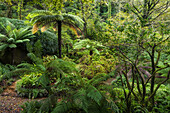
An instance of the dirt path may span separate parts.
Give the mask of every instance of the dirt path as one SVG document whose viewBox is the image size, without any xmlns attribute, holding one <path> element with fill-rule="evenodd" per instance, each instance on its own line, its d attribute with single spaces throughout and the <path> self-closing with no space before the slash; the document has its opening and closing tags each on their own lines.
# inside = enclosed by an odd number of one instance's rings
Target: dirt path
<svg viewBox="0 0 170 113">
<path fill-rule="evenodd" d="M 24 98 L 18 97 L 16 92 L 15 91 L 15 83 L 16 85 L 15 81 L 13 84 L 5 89 L 1 95 L 0 93 L 0 113 L 21 113 L 19 112 L 23 109 L 19 106 L 26 102 L 29 101 L 31 101 L 31 99 Z"/>
</svg>

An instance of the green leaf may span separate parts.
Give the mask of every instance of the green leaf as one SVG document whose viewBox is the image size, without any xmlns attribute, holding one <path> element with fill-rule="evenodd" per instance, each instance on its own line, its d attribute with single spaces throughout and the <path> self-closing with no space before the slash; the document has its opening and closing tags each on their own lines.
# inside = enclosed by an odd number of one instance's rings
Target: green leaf
<svg viewBox="0 0 170 113">
<path fill-rule="evenodd" d="M 157 66 L 161 68 L 166 67 L 163 63 L 163 62 L 160 61 Z"/>
<path fill-rule="evenodd" d="M 10 44 L 9 47 L 11 48 L 15 48 L 18 47 L 14 44 Z"/>
<path fill-rule="evenodd" d="M 9 43 L 13 43 L 14 42 L 14 38 L 10 38 L 6 41 Z"/>
<path fill-rule="evenodd" d="M 87 45 L 86 48 L 90 48 L 90 45 Z"/>
<path fill-rule="evenodd" d="M 27 39 L 25 39 L 21 41 L 25 42 L 29 42 L 31 40 Z"/>
<path fill-rule="evenodd" d="M 100 54 L 98 50 L 94 48 L 94 52 L 98 54 Z"/>
<path fill-rule="evenodd" d="M 0 46 L 0 51 L 2 51 L 8 47 L 8 44 L 4 44 Z"/>
<path fill-rule="evenodd" d="M 23 43 L 23 40 L 17 40 L 16 43 Z"/>
<path fill-rule="evenodd" d="M 0 38 L 7 38 L 6 35 L 0 34 Z"/>
</svg>

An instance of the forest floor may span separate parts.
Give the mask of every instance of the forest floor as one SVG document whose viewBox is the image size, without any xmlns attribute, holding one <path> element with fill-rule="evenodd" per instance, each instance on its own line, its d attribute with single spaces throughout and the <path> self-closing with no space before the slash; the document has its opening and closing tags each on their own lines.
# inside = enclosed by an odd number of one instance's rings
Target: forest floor
<svg viewBox="0 0 170 113">
<path fill-rule="evenodd" d="M 25 102 L 29 101 L 32 101 L 32 99 L 25 98 L 17 96 L 17 93 L 15 91 L 15 86 L 16 82 L 15 81 L 12 85 L 7 87 L 3 92 L 3 93 L 0 94 L 0 113 L 19 113 L 22 111 L 21 104 L 22 106 Z M 36 100 L 41 100 L 39 99 L 33 99 Z"/>
<path fill-rule="evenodd" d="M 28 102 L 34 100 L 41 100 L 45 98 L 46 98 L 46 97 L 34 99 L 30 99 L 22 97 L 19 97 L 15 91 L 15 88 L 16 82 L 13 82 L 12 85 L 8 86 L 0 95 L 0 113 L 20 113 L 22 110 L 21 105 L 22 105 L 26 102 Z M 112 78 L 110 79 L 105 82 L 104 83 L 108 85 L 110 85 L 113 80 L 116 80 Z"/>
</svg>

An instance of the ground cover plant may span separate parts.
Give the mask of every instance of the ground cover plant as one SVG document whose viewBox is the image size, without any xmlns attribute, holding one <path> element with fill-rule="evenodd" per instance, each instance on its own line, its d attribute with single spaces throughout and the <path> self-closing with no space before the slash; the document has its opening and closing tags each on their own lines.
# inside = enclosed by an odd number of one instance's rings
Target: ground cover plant
<svg viewBox="0 0 170 113">
<path fill-rule="evenodd" d="M 170 113 L 170 82 L 169 78 L 170 74 L 170 64 L 169 15 L 168 17 L 170 4 L 168 0 L 144 0 L 140 1 L 134 0 L 42 0 L 35 0 L 31 1 L 21 0 L 0 0 L 0 62 L 0 112 L 43 113 L 134 113 Z"/>
</svg>

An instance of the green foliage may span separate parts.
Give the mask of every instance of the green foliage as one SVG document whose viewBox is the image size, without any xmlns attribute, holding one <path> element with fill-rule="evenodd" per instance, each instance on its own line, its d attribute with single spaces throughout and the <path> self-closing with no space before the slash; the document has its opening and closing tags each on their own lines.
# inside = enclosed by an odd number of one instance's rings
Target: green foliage
<svg viewBox="0 0 170 113">
<path fill-rule="evenodd" d="M 168 85 L 164 85 L 162 84 L 158 90 L 155 96 L 155 102 L 152 112 L 170 112 L 168 111 L 169 107 L 169 93 L 170 93 L 168 89 L 169 89 L 169 83 Z M 116 102 L 116 104 L 119 108 L 120 110 L 125 112 L 127 108 L 125 107 L 127 107 L 125 101 L 127 97 L 125 95 L 124 91 L 125 91 L 127 95 L 129 92 L 128 88 L 122 88 L 121 84 L 118 83 L 118 81 L 119 79 L 116 80 L 111 83 L 114 85 L 118 84 L 120 86 L 118 86 L 114 88 L 113 87 L 114 94 L 113 98 L 114 96 L 115 101 L 119 101 L 120 102 Z M 141 103 L 139 99 L 141 99 L 141 97 L 140 96 L 136 96 L 138 97 L 138 99 L 137 101 L 134 95 L 132 95 L 131 98 L 130 103 L 131 101 L 131 111 L 134 112 L 139 112 L 148 113 L 149 111 L 149 110 L 146 106 L 145 104 L 141 105 Z M 149 84 L 151 83 L 147 84 L 146 90 L 146 94 L 147 94 L 145 98 L 147 99 L 150 94 L 150 88 L 151 84 Z M 138 92 L 138 90 L 136 86 L 138 85 L 135 82 L 135 88 L 133 90 L 136 95 L 140 95 Z M 150 104 L 152 103 L 148 103 L 149 104 L 148 106 L 152 105 Z M 157 85 L 158 84 L 155 84 L 155 88 Z M 140 87 L 142 87 L 141 85 L 140 83 Z M 129 83 L 132 84 L 132 82 Z"/>
<path fill-rule="evenodd" d="M 20 112 L 22 113 L 37 113 L 39 108 L 41 107 L 41 103 L 37 101 L 30 101 L 32 102 L 27 102 L 22 106 L 21 106 L 23 109 L 24 110 Z"/>
<path fill-rule="evenodd" d="M 25 25 L 23 20 L 13 19 L 2 17 L 0 19 L 0 23 L 2 23 L 5 28 L 7 25 L 6 21 L 8 21 L 12 23 L 16 28 L 17 29 L 24 28 L 28 26 L 26 25 Z M 0 29 L 2 32 L 0 33 L 4 34 L 5 33 L 5 29 L 0 25 Z"/>
<path fill-rule="evenodd" d="M 5 52 L 6 49 L 9 48 L 17 48 L 18 45 L 23 43 L 31 41 L 29 39 L 29 38 L 33 38 L 35 36 L 33 35 L 32 34 L 30 30 L 30 28 L 22 28 L 17 30 L 13 24 L 11 22 L 7 21 L 6 20 L 7 26 L 5 27 L 1 24 L 4 28 L 6 30 L 5 34 L 6 35 L 0 34 L 0 39 L 1 41 L 0 46 L 1 56 L 3 56 Z"/>
<path fill-rule="evenodd" d="M 116 63 L 116 58 L 115 58 L 107 53 L 105 56 L 101 56 L 95 55 L 91 56 L 89 55 L 85 55 L 81 58 L 79 60 L 79 64 L 77 66 L 80 71 L 82 76 L 88 77 L 91 78 L 98 74 L 103 73 L 109 73 L 111 72 L 116 68 L 114 67 Z"/>
<path fill-rule="evenodd" d="M 28 63 L 23 63 L 15 67 L 7 64 L 0 66 L 0 78 L 1 86 L 8 78 L 7 85 L 13 81 L 12 77 L 16 76 L 21 78 L 17 83 L 17 91 L 20 96 L 26 96 L 30 98 L 35 98 L 38 96 L 50 96 L 42 101 L 32 102 L 27 102 L 23 107 L 23 113 L 41 113 L 45 112 L 68 113 L 112 113 L 125 112 L 134 113 L 163 112 L 168 113 L 170 108 L 169 85 L 170 63 L 169 55 L 170 51 L 169 46 L 169 19 L 165 14 L 160 18 L 157 17 L 161 15 L 168 9 L 169 1 L 157 0 L 155 3 L 154 0 L 145 0 L 140 3 L 136 0 L 132 2 L 125 0 L 109 1 L 111 0 L 88 0 L 72 1 L 68 0 L 64 1 L 58 0 L 45 0 L 21 1 L 1 0 L 0 4 L 0 15 L 5 16 L 5 11 L 9 17 L 22 15 L 28 13 L 33 9 L 31 4 L 38 9 L 48 9 L 51 11 L 43 10 L 35 10 L 26 17 L 34 24 L 32 31 L 37 38 L 27 39 L 32 35 L 29 28 L 25 28 L 24 21 L 14 19 L 0 18 L 1 25 L 0 26 L 0 56 L 3 56 L 9 50 L 13 50 L 18 47 L 25 48 L 23 43 L 27 42 L 28 57 L 32 60 L 32 64 Z M 64 57 L 66 52 L 68 57 L 60 59 L 55 56 L 49 56 L 47 55 L 64 53 Z M 58 42 L 56 32 L 45 31 L 49 28 L 53 28 L 56 31 L 58 27 Z M 78 43 L 75 36 L 76 34 L 79 38 L 89 38 L 87 39 L 78 39 Z M 69 30 L 65 31 L 69 27 L 75 34 L 69 32 Z M 36 33 L 40 27 L 42 32 Z M 80 32 L 86 36 L 80 37 Z M 60 22 L 62 25 L 62 34 L 60 27 Z M 61 41 L 60 33 L 64 37 Z M 61 53 L 61 46 L 65 47 Z M 63 8 L 62 13 L 58 9 Z M 13 57 L 15 54 L 11 51 L 14 54 L 8 55 Z M 81 30 L 83 27 L 83 33 Z M 75 61 L 77 64 L 71 61 Z M 70 57 L 75 59 L 67 58 Z M 24 3 L 22 7 L 22 2 Z"/>
<path fill-rule="evenodd" d="M 0 95 L 3 91 L 3 88 L 0 87 Z"/>
<path fill-rule="evenodd" d="M 96 112 L 101 113 L 110 113 L 112 112 L 119 113 L 119 111 L 116 105 L 113 101 L 109 100 L 109 102 L 102 93 L 96 88 L 89 83 L 95 83 L 92 81 L 97 81 L 97 79 L 94 79 L 88 82 L 84 82 L 87 81 L 78 76 L 74 76 L 66 75 L 67 76 L 63 76 L 62 79 L 58 79 L 57 82 L 51 87 L 56 87 L 56 88 L 53 94 L 55 94 L 56 95 L 52 95 L 46 100 L 43 101 L 45 102 L 39 102 L 42 106 L 38 106 L 35 108 L 34 109 L 35 112 L 41 112 L 43 111 L 43 104 L 47 103 L 51 103 L 47 105 L 46 106 L 46 110 L 44 111 L 62 113 L 68 112 L 73 113 L 73 112 L 92 113 Z M 58 97 L 57 94 L 61 94 L 62 89 L 63 89 L 66 88 L 65 92 L 60 96 L 62 97 Z M 58 98 L 62 101 L 59 102 L 55 101 L 54 103 L 51 101 Z M 100 83 L 102 77 L 105 78 L 105 76 L 98 76 Z M 29 103 L 27 106 L 23 108 L 25 111 Z M 53 100 L 50 100 L 51 96 L 55 96 L 51 99 Z M 32 103 L 31 101 L 30 106 Z M 58 93 L 56 92 L 59 91 Z"/>
<path fill-rule="evenodd" d="M 4 81 L 3 80 L 11 78 L 13 75 L 18 75 L 13 73 L 12 75 L 11 72 L 12 70 L 13 72 L 16 68 L 16 67 L 9 64 L 4 65 L 0 63 L 0 82 Z"/>
<path fill-rule="evenodd" d="M 96 41 L 94 41 L 87 39 L 83 39 L 85 40 L 80 40 L 80 41 L 75 43 L 73 48 L 79 50 L 80 50 L 80 49 L 93 51 L 97 54 L 99 54 L 98 48 L 99 49 L 103 49 L 104 47 L 102 44 Z"/>
<path fill-rule="evenodd" d="M 48 55 L 46 54 L 51 55 L 53 55 L 57 53 L 57 49 L 58 49 L 57 45 L 58 45 L 57 37 L 55 33 L 48 31 L 44 31 L 46 32 L 42 32 L 35 34 L 36 38 L 33 39 L 29 42 L 33 45 L 36 41 L 37 43 L 37 40 L 40 40 L 42 47 L 42 55 Z"/>
<path fill-rule="evenodd" d="M 102 17 L 93 17 L 92 19 L 88 19 L 87 22 L 87 31 L 86 36 L 88 39 L 102 42 L 106 42 L 109 41 L 110 38 L 112 33 L 106 28 L 108 28 L 108 24 L 102 19 L 100 18 Z"/>
<path fill-rule="evenodd" d="M 22 96 L 32 98 L 40 97 L 45 96 L 47 95 L 47 91 L 46 90 L 42 88 L 41 84 L 39 82 L 40 76 L 43 74 L 37 73 L 31 73 L 28 75 L 29 74 L 21 76 L 21 79 L 17 81 L 16 88 L 16 90 L 19 96 Z"/>
<path fill-rule="evenodd" d="M 169 92 L 170 85 L 169 84 L 167 85 L 161 85 L 156 94 L 155 99 L 155 105 L 153 109 L 153 111 L 158 112 L 163 112 L 167 113 L 170 112 L 169 108 L 170 104 L 170 90 Z"/>
<path fill-rule="evenodd" d="M 49 28 L 47 27 L 51 25 L 55 30 L 57 26 L 56 26 L 60 20 L 63 24 L 73 27 L 74 28 L 76 28 L 77 26 L 78 30 L 79 30 L 78 26 L 82 26 L 83 20 L 77 16 L 70 14 L 62 13 L 64 14 L 54 13 L 50 12 L 52 11 L 42 10 L 37 10 L 33 12 L 27 16 L 28 20 L 30 18 L 32 18 L 31 21 L 32 24 L 34 24 L 33 30 L 33 34 L 34 32 L 35 34 L 40 26 L 42 29 L 40 30 L 42 31 L 46 30 L 46 27 Z M 41 27 L 45 27 L 43 28 Z"/>
</svg>

